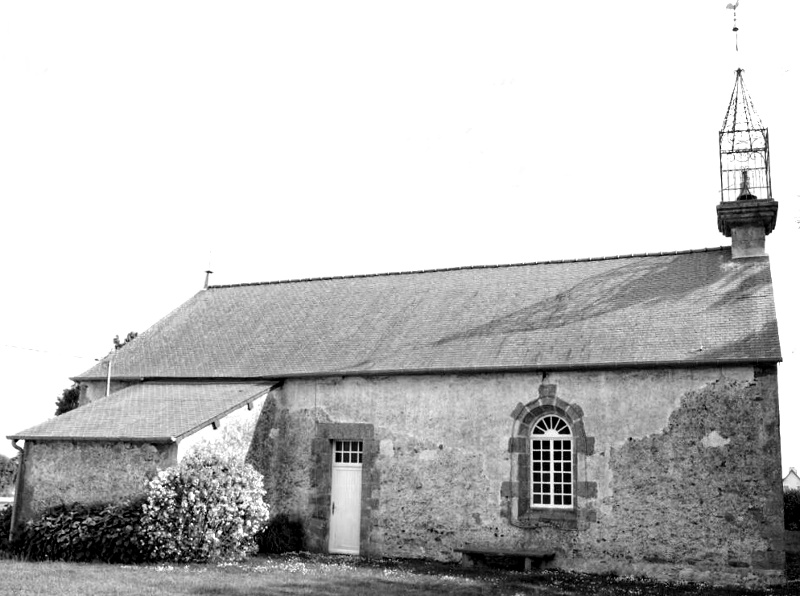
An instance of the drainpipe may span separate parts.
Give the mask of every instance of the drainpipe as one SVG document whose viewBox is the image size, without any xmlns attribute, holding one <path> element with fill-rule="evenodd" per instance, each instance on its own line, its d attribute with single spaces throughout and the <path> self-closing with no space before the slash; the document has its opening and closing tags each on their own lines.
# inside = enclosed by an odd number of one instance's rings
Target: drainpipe
<svg viewBox="0 0 800 596">
<path fill-rule="evenodd" d="M 108 397 L 110 393 L 111 378 L 113 362 L 116 354 L 116 347 L 112 352 L 110 356 L 108 364 L 107 379 L 107 384 L 106 388 L 105 397 Z"/>
<path fill-rule="evenodd" d="M 9 541 L 13 540 L 21 506 L 22 495 L 24 487 L 23 479 L 25 466 L 25 451 L 17 443 L 17 438 L 11 441 L 13 448 L 19 452 L 19 461 L 16 474 L 15 485 L 15 490 L 14 501 L 12 507 L 12 514 L 8 537 Z"/>
</svg>

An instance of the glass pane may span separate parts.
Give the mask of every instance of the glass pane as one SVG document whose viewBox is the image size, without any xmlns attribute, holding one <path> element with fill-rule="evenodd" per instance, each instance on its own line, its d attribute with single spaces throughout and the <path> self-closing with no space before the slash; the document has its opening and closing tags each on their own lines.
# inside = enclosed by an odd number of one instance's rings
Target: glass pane
<svg viewBox="0 0 800 596">
<path fill-rule="evenodd" d="M 536 482 L 540 482 L 541 480 L 541 474 L 539 473 L 533 473 L 533 481 Z"/>
<path fill-rule="evenodd" d="M 548 495 L 542 495 L 542 504 L 550 504 L 550 496 Z"/>
<path fill-rule="evenodd" d="M 548 483 L 550 482 L 550 475 L 549 473 L 545 473 L 541 476 L 543 476 L 543 482 Z"/>
<path fill-rule="evenodd" d="M 533 469 L 534 471 L 538 471 L 541 470 L 541 463 L 537 461 L 533 463 Z"/>
<path fill-rule="evenodd" d="M 556 473 L 552 476 L 554 476 L 554 482 L 562 482 L 562 474 L 558 473 Z"/>
<path fill-rule="evenodd" d="M 565 450 L 567 450 L 571 449 L 571 441 L 569 440 L 564 440 L 563 442 L 563 446 Z"/>
<path fill-rule="evenodd" d="M 565 484 L 563 488 L 564 490 L 562 491 L 566 494 L 571 494 L 571 484 Z"/>
<path fill-rule="evenodd" d="M 556 495 L 554 498 L 554 504 L 557 505 L 561 505 L 562 503 L 562 498 L 560 495 Z"/>
<path fill-rule="evenodd" d="M 539 440 L 535 440 L 533 441 L 532 442 L 532 448 L 535 449 L 541 449 L 541 441 Z"/>
<path fill-rule="evenodd" d="M 571 471 L 571 463 L 569 462 L 564 462 L 563 465 L 563 470 L 566 471 Z"/>
<path fill-rule="evenodd" d="M 541 495 L 538 494 L 534 494 L 533 497 L 533 503 L 536 504 L 541 504 Z"/>
<path fill-rule="evenodd" d="M 337 452 L 335 454 L 335 461 L 336 463 L 340 463 L 341 461 L 341 453 Z"/>
<path fill-rule="evenodd" d="M 570 505 L 572 504 L 572 500 L 570 496 L 565 496 L 563 497 L 564 503 L 564 505 Z"/>
<path fill-rule="evenodd" d="M 561 448 L 562 441 L 558 440 L 554 440 L 556 441 L 553 441 L 553 448 L 556 449 L 560 450 Z"/>
<path fill-rule="evenodd" d="M 536 493 L 543 492 L 541 491 L 542 485 L 538 483 L 534 483 L 533 486 L 533 491 Z"/>
<path fill-rule="evenodd" d="M 350 454 L 348 453 L 343 453 L 342 456 L 343 457 L 342 462 L 345 463 L 350 463 Z"/>
<path fill-rule="evenodd" d="M 561 492 L 561 485 L 559 484 L 555 484 L 553 487 L 553 492 L 557 494 L 560 494 Z"/>
</svg>

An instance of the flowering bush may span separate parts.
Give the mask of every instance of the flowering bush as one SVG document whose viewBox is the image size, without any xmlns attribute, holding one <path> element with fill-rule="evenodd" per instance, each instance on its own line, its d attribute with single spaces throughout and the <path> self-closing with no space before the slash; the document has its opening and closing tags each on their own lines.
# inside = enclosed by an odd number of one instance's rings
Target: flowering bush
<svg viewBox="0 0 800 596">
<path fill-rule="evenodd" d="M 151 558 L 157 561 L 198 562 L 240 559 L 255 550 L 254 537 L 269 519 L 269 507 L 264 502 L 263 478 L 253 467 L 228 455 L 214 452 L 210 446 L 189 452 L 179 465 L 161 472 L 150 483 L 141 521 L 142 532 L 147 538 Z"/>
</svg>

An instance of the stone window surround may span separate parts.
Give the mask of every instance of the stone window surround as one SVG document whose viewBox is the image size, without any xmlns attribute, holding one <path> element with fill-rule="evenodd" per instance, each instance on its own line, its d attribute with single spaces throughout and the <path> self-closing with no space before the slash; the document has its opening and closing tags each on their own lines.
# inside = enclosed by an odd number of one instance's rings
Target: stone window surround
<svg viewBox="0 0 800 596">
<path fill-rule="evenodd" d="M 374 439 L 374 428 L 373 424 L 353 423 L 317 423 L 315 437 L 312 441 L 312 457 L 313 461 L 310 497 L 312 520 L 308 531 L 312 534 L 310 542 L 317 545 L 319 549 L 327 552 L 330 522 L 332 467 L 334 441 L 363 441 L 360 537 L 360 556 L 370 557 L 372 553 L 370 535 L 373 524 L 373 516 L 377 516 L 379 509 L 379 474 L 375 464 L 379 451 L 379 442 Z"/>
<path fill-rule="evenodd" d="M 523 528 L 534 528 L 546 525 L 569 530 L 587 529 L 589 523 L 596 522 L 596 513 L 585 501 L 596 497 L 598 485 L 585 479 L 585 457 L 594 453 L 594 438 L 586 436 L 583 421 L 583 410 L 576 404 L 567 402 L 556 397 L 557 386 L 553 384 L 541 384 L 538 390 L 539 398 L 525 405 L 520 402 L 511 414 L 514 421 L 509 446 L 511 465 L 511 481 L 502 483 L 501 492 L 504 508 L 503 515 L 508 518 L 511 524 Z M 530 441 L 532 425 L 540 418 L 547 413 L 555 414 L 563 418 L 571 427 L 573 439 L 573 482 L 574 506 L 570 508 L 532 508 L 530 494 L 531 463 L 530 458 Z"/>
</svg>

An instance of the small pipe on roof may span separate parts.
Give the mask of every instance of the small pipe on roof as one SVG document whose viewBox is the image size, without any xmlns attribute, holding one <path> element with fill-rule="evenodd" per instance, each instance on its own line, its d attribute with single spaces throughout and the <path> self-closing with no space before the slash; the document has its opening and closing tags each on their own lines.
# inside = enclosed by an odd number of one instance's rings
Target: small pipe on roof
<svg viewBox="0 0 800 596">
<path fill-rule="evenodd" d="M 108 397 L 110 393 L 111 378 L 113 361 L 116 353 L 116 349 L 111 353 L 108 364 L 107 379 L 107 383 L 106 388 L 105 397 Z"/>
<path fill-rule="evenodd" d="M 203 290 L 208 289 L 209 286 L 210 276 L 214 272 L 210 270 L 206 270 L 205 273 L 206 273 L 204 286 Z"/>
</svg>

